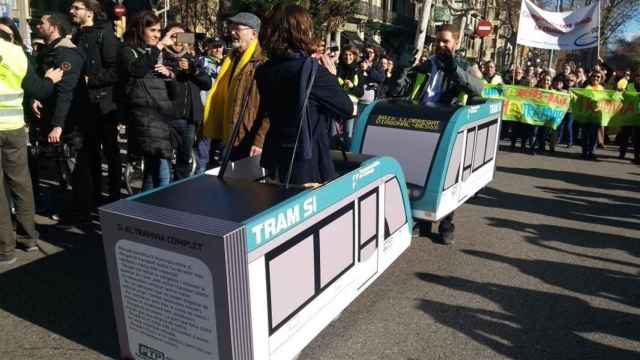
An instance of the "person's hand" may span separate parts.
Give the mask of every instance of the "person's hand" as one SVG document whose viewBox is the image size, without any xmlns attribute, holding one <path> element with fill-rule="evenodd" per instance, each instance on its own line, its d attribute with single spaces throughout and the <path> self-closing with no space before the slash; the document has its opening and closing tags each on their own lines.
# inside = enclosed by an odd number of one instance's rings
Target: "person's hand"
<svg viewBox="0 0 640 360">
<path fill-rule="evenodd" d="M 64 72 L 62 69 L 58 68 L 51 68 L 47 70 L 45 74 L 45 78 L 47 78 L 51 80 L 53 84 L 55 84 L 62 80 L 63 74 L 64 76 Z"/>
<path fill-rule="evenodd" d="M 49 133 L 48 138 L 48 142 L 54 144 L 56 144 L 60 142 L 60 140 L 62 133 L 62 128 L 60 127 L 56 127 Z"/>
<path fill-rule="evenodd" d="M 250 157 L 258 156 L 262 154 L 262 148 L 259 147 L 254 145 L 254 146 L 251 147 L 249 155 L 250 155 Z"/>
<path fill-rule="evenodd" d="M 354 86 L 353 82 L 350 80 L 346 80 L 345 83 L 348 88 L 353 88 Z"/>
<path fill-rule="evenodd" d="M 158 42 L 157 46 L 161 51 L 164 47 L 176 45 L 175 44 L 175 40 L 171 37 L 180 29 L 177 28 L 171 29 L 173 30 L 168 31 L 166 35 Z"/>
<path fill-rule="evenodd" d="M 183 58 L 181 58 L 178 63 L 179 69 L 184 71 L 188 71 L 190 67 L 189 66 L 189 62 L 187 59 Z"/>
<path fill-rule="evenodd" d="M 329 55 L 325 54 L 320 57 L 320 62 L 332 75 L 336 75 L 337 71 L 335 63 L 332 58 Z"/>
<path fill-rule="evenodd" d="M 37 118 L 41 118 L 41 110 L 43 106 L 42 103 L 37 100 L 33 100 L 32 105 L 32 110 L 34 114 Z"/>
<path fill-rule="evenodd" d="M 171 78 L 173 77 L 173 73 L 172 72 L 169 68 L 164 65 L 160 64 L 156 64 L 154 70 L 159 73 L 166 77 Z"/>
</svg>

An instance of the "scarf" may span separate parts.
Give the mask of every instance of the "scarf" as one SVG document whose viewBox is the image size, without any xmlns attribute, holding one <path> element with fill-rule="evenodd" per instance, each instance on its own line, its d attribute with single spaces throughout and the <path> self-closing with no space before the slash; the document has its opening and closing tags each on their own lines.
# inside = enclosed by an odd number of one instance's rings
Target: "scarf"
<svg viewBox="0 0 640 360">
<path fill-rule="evenodd" d="M 203 135 L 212 139 L 221 140 L 228 142 L 235 121 L 243 121 L 243 119 L 233 119 L 233 107 L 235 99 L 241 99 L 244 94 L 238 94 L 239 82 L 237 78 L 242 72 L 244 68 L 251 60 L 258 46 L 258 42 L 254 41 L 242 55 L 238 61 L 232 74 L 234 60 L 232 56 L 227 56 L 224 60 L 217 78 L 210 91 L 206 102 L 204 112 Z"/>
</svg>

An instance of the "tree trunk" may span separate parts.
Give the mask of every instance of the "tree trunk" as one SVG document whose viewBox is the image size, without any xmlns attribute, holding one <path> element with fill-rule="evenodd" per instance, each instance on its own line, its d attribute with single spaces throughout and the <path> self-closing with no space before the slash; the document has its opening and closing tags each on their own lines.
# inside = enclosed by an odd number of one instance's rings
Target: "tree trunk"
<svg viewBox="0 0 640 360">
<path fill-rule="evenodd" d="M 430 18 L 432 4 L 432 0 L 424 0 L 424 2 L 421 17 L 417 29 L 414 49 L 418 50 L 418 54 L 422 53 L 427 33 L 427 29 Z"/>
</svg>

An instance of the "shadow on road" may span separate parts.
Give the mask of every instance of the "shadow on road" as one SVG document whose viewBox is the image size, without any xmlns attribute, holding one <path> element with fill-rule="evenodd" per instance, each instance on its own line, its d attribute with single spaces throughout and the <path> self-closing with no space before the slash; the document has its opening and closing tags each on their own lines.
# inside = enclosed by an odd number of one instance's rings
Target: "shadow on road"
<svg viewBox="0 0 640 360">
<path fill-rule="evenodd" d="M 0 308 L 15 316 L 30 322 L 56 334 L 108 356 L 117 358 L 118 346 L 112 304 L 103 249 L 95 237 L 60 230 L 52 226 L 41 228 L 42 239 L 60 239 L 66 250 L 4 273 L 0 275 L 0 287 L 2 291 L 0 298 Z"/>
<path fill-rule="evenodd" d="M 512 220 L 491 217 L 486 219 L 490 221 L 489 225 L 497 228 L 510 229 L 528 234 L 524 236 L 525 241 L 533 245 L 562 253 L 594 260 L 602 261 L 625 266 L 640 268 L 640 263 L 627 262 L 619 259 L 590 255 L 577 249 L 577 251 L 572 251 L 560 245 L 569 245 L 574 247 L 601 250 L 618 250 L 629 254 L 633 256 L 640 257 L 640 239 L 626 236 L 565 227 L 545 224 L 533 224 Z"/>
<path fill-rule="evenodd" d="M 579 186 L 604 190 L 617 190 L 636 191 L 640 190 L 640 182 L 638 181 L 602 176 L 584 173 L 579 173 L 564 171 L 536 168 L 521 168 L 498 166 L 496 171 L 538 178 L 562 181 Z"/>
<path fill-rule="evenodd" d="M 633 314 L 591 306 L 585 301 L 577 297 L 484 282 L 477 282 L 457 277 L 441 276 L 428 273 L 416 273 L 417 277 L 424 281 L 482 297 L 496 304 L 502 311 L 488 310 L 459 305 L 455 305 L 424 299 L 419 300 L 417 307 L 441 324 L 455 330 L 511 359 L 638 359 L 640 353 L 611 346 L 589 339 L 590 334 L 610 336 L 633 341 L 640 341 L 640 316 Z"/>
<path fill-rule="evenodd" d="M 637 218 L 640 214 L 640 206 L 625 203 L 623 204 L 576 197 L 558 196 L 554 199 L 544 198 L 521 194 L 512 193 L 489 187 L 484 189 L 475 197 L 469 200 L 469 204 L 494 208 L 500 208 L 537 214 L 586 223 L 590 225 L 597 224 L 625 229 L 640 230 L 640 221 L 628 221 L 629 218 Z M 607 194 L 603 194 L 602 198 L 608 198 Z M 546 188 L 548 192 L 550 188 Z M 555 189 L 560 191 L 563 189 Z"/>
<path fill-rule="evenodd" d="M 532 260 L 514 258 L 486 252 L 471 250 L 462 250 L 465 254 L 491 261 L 511 265 L 522 273 L 536 278 L 548 284 L 581 294 L 598 297 L 629 306 L 640 307 L 640 277 L 623 272 L 601 268 L 590 267 L 581 265 L 536 259 Z"/>
</svg>

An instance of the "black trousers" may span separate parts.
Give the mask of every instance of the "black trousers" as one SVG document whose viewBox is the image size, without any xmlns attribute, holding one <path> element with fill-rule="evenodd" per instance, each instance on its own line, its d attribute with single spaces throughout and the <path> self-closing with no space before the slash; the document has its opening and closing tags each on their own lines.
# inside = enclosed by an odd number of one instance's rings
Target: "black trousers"
<svg viewBox="0 0 640 360">
<path fill-rule="evenodd" d="M 640 127 L 636 126 L 624 126 L 621 130 L 618 138 L 619 146 L 619 153 L 621 158 L 625 158 L 628 148 L 629 140 L 631 140 L 634 151 L 634 160 L 640 160 Z"/>
<path fill-rule="evenodd" d="M 451 212 L 451 213 L 441 220 L 439 224 L 439 230 L 438 228 L 439 233 L 453 232 L 455 230 L 455 226 L 453 223 L 454 216 L 455 212 Z"/>
<path fill-rule="evenodd" d="M 113 112 L 101 116 L 97 125 L 97 144 L 93 145 L 94 156 L 97 156 L 95 163 L 92 164 L 93 168 L 92 176 L 96 185 L 94 190 L 96 198 L 100 199 L 101 189 L 102 171 L 101 167 L 102 163 L 102 159 L 100 156 L 100 149 L 108 167 L 108 186 L 109 202 L 119 200 L 121 194 L 122 180 L 122 163 L 123 163 L 118 141 L 118 121 L 115 110 Z"/>
<path fill-rule="evenodd" d="M 72 190 L 72 198 L 71 203 L 66 205 L 65 216 L 76 217 L 86 217 L 94 208 L 102 203 L 102 152 L 108 167 L 108 181 L 109 201 L 119 200 L 122 182 L 122 161 L 119 146 L 117 139 L 118 133 L 117 127 L 118 123 L 114 112 L 108 114 L 98 116 L 97 120 L 84 122 L 77 131 L 81 141 L 81 146 L 77 148 L 76 163 L 71 176 Z M 93 110 L 95 114 L 99 114 L 99 110 L 96 105 Z"/>
</svg>

